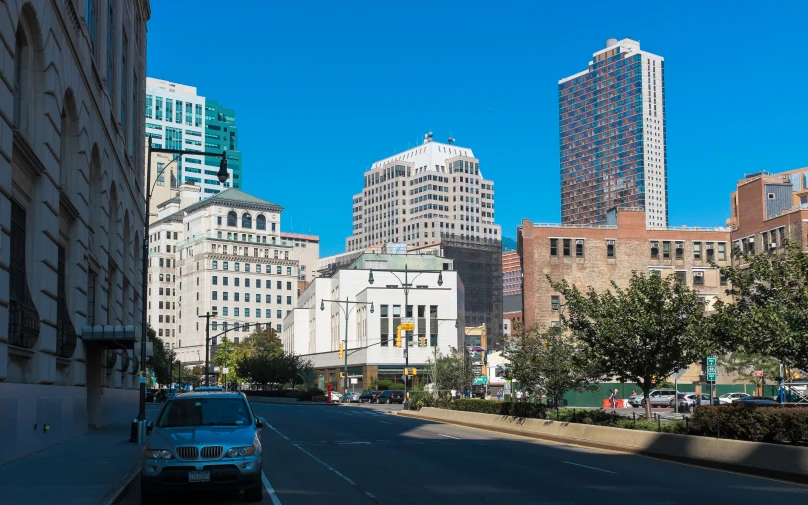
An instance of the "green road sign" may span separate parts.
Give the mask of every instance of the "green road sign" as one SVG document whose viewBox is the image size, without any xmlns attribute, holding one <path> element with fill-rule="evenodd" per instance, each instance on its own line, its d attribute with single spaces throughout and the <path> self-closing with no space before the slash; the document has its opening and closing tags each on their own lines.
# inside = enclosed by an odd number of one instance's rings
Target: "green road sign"
<svg viewBox="0 0 808 505">
<path fill-rule="evenodd" d="M 708 356 L 706 359 L 707 365 L 706 374 L 706 378 L 708 382 L 716 382 L 717 366 L 717 360 L 716 356 Z"/>
</svg>

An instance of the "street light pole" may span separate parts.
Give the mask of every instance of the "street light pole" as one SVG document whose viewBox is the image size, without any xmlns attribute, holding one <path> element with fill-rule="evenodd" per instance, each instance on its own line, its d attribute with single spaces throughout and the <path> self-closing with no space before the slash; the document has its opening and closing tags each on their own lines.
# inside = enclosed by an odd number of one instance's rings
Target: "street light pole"
<svg viewBox="0 0 808 505">
<path fill-rule="evenodd" d="M 205 314 L 197 317 L 206 319 L 206 325 L 205 330 L 206 334 L 205 345 L 206 356 L 205 361 L 205 385 L 209 387 L 209 358 L 210 354 L 209 349 L 210 338 L 209 334 L 210 318 L 213 317 L 217 317 L 217 312 L 208 312 Z"/>
<path fill-rule="evenodd" d="M 349 315 L 358 305 L 370 305 L 370 312 L 374 313 L 375 311 L 373 302 L 349 301 L 347 295 L 345 300 L 321 300 L 320 310 L 325 311 L 325 302 L 336 303 L 340 309 L 345 313 L 345 331 L 343 355 L 344 359 L 344 379 L 343 383 L 344 389 L 343 393 L 347 394 L 348 377 L 347 373 L 348 361 L 348 335 Z M 346 304 L 343 310 L 342 304 Z M 354 308 L 350 308 L 351 304 L 353 304 Z"/>
<path fill-rule="evenodd" d="M 137 420 L 139 424 L 137 442 L 144 443 L 146 414 L 145 406 L 146 380 L 145 374 L 147 329 L 148 323 L 148 271 L 149 259 L 148 255 L 150 231 L 150 201 L 153 190 L 151 179 L 151 162 L 152 152 L 180 155 L 172 161 L 174 161 L 184 154 L 202 156 L 221 157 L 220 167 L 217 176 L 219 181 L 224 184 L 228 179 L 226 152 L 214 153 L 191 151 L 176 149 L 155 148 L 152 144 L 150 134 L 147 139 L 148 147 L 147 156 L 145 196 L 145 213 L 144 234 L 142 242 L 142 318 L 140 360 L 140 382 L 139 411 Z M 158 173 L 156 179 L 170 165 L 170 162 Z"/>
<path fill-rule="evenodd" d="M 406 318 L 406 313 L 408 305 L 408 298 L 409 290 L 412 286 L 412 283 L 408 279 L 408 265 L 405 264 L 405 273 L 403 283 L 401 280 L 395 273 L 391 272 L 397 279 L 404 290 L 405 296 L 405 304 L 404 309 Z M 404 366 L 405 372 L 408 368 L 408 356 L 410 339 L 409 330 L 407 330 L 406 337 L 406 341 L 404 346 L 405 368 Z M 403 407 L 406 411 L 409 403 L 407 393 L 408 389 L 408 376 L 404 373 L 404 396 Z M 437 283 L 439 287 L 443 285 L 442 271 L 439 271 Z M 373 271 L 371 267 L 369 277 L 369 283 L 374 284 Z M 426 271 L 422 271 L 413 278 L 413 283 L 422 273 L 427 273 Z"/>
</svg>

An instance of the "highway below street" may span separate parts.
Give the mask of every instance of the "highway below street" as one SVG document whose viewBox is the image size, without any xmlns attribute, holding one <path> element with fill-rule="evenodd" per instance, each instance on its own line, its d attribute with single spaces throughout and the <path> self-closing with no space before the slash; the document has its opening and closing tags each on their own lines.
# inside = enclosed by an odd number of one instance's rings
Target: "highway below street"
<svg viewBox="0 0 808 505">
<path fill-rule="evenodd" d="M 710 503 L 798 505 L 808 503 L 808 487 L 615 452 L 596 450 L 402 417 L 387 413 L 387 406 L 309 406 L 253 404 L 257 414 L 266 418 L 268 425 L 263 431 L 265 486 L 264 505 L 466 505 L 473 504 L 554 505 L 596 504 L 669 505 Z M 194 493 L 171 498 L 173 504 L 209 503 L 214 504 L 239 503 L 238 496 Z M 127 496 L 122 505 L 138 505 L 137 491 Z"/>
</svg>

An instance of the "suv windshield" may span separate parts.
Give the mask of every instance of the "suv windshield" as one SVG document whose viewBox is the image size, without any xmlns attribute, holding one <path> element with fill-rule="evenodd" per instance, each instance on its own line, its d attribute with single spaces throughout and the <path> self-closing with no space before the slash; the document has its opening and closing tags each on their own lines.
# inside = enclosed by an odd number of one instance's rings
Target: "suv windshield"
<svg viewBox="0 0 808 505">
<path fill-rule="evenodd" d="M 212 398 L 181 398 L 170 401 L 162 411 L 158 423 L 158 427 L 218 426 L 243 426 L 252 424 L 249 408 L 244 400 L 240 398 Z"/>
</svg>

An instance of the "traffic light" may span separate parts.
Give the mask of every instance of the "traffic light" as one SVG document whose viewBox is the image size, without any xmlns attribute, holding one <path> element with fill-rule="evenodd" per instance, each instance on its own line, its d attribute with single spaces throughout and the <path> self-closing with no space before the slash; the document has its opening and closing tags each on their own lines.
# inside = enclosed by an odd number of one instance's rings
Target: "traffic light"
<svg viewBox="0 0 808 505">
<path fill-rule="evenodd" d="M 401 342 L 401 331 L 400 327 L 399 327 L 396 332 L 395 347 L 402 347 Z"/>
<path fill-rule="evenodd" d="M 339 358 L 342 359 L 344 358 L 344 343 L 342 342 L 340 342 L 339 347 Z"/>
<path fill-rule="evenodd" d="M 416 368 L 412 368 L 412 372 L 411 374 L 412 376 L 416 376 L 417 375 L 417 371 Z"/>
<path fill-rule="evenodd" d="M 339 375 L 340 379 L 344 378 L 344 372 L 339 372 Z"/>
</svg>

